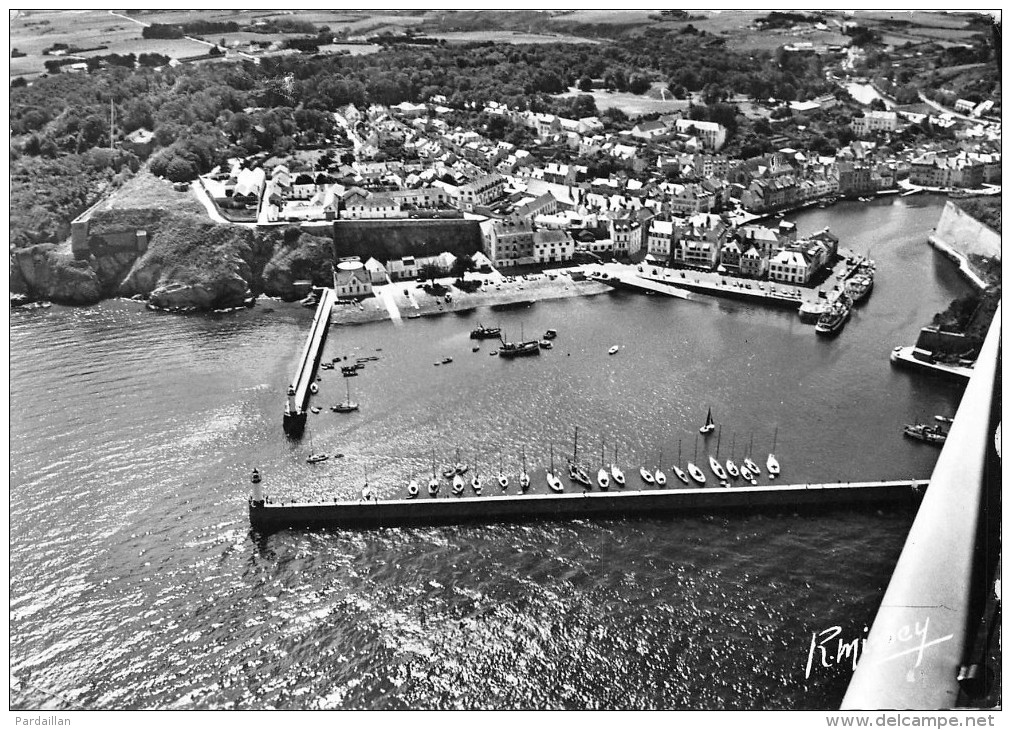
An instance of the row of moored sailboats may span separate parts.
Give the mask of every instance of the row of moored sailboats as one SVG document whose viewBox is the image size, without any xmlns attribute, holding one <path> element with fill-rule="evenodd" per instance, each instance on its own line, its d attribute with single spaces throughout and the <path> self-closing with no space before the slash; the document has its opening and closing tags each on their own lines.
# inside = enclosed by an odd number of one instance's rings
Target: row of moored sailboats
<svg viewBox="0 0 1011 730">
<path fill-rule="evenodd" d="M 736 443 L 736 436 L 733 443 L 731 457 L 722 462 L 719 458 L 721 427 L 717 439 L 716 456 L 708 455 L 709 467 L 721 486 L 729 486 L 732 480 L 742 479 L 754 486 L 763 470 L 751 459 L 753 436 L 749 442 L 748 452 L 739 465 L 733 459 Z M 618 447 L 614 446 L 612 462 L 605 467 L 605 445 L 602 441 L 600 464 L 595 481 L 599 490 L 608 490 L 612 486 L 623 487 L 627 484 L 625 474 L 618 464 Z M 675 477 L 685 484 L 706 485 L 706 473 L 698 465 L 698 436 L 692 460 L 687 463 L 687 471 L 681 469 L 681 440 L 678 444 L 678 461 L 670 465 Z M 460 459 L 460 452 L 457 448 L 455 464 L 446 464 L 440 475 L 451 482 L 451 493 L 459 497 L 466 491 L 467 481 L 464 476 L 471 468 Z M 580 464 L 578 458 L 578 426 L 574 432 L 573 455 L 566 460 L 569 480 L 587 489 L 593 489 L 594 483 L 586 467 Z M 644 466 L 639 467 L 640 479 L 647 485 L 663 487 L 667 484 L 667 476 L 663 469 L 663 453 L 661 449 L 655 469 Z M 546 472 L 546 483 L 553 492 L 563 493 L 562 470 L 555 467 L 553 446 L 549 446 L 549 468 Z M 771 480 L 780 474 L 780 465 L 774 454 L 778 428 L 774 433 L 772 450 L 768 455 L 765 467 Z M 430 496 L 437 496 L 442 486 L 432 453 L 432 473 L 427 489 Z M 524 449 L 518 481 L 521 491 L 526 493 L 531 485 Z M 476 462 L 469 483 L 474 494 L 482 494 L 485 484 Z M 498 472 L 494 481 L 503 493 L 510 487 L 509 477 L 502 468 L 502 459 L 500 455 Z M 408 486 L 408 497 L 416 498 L 422 489 L 412 473 Z M 706 435 L 716 428 L 710 410 L 706 425 L 699 430 Z"/>
</svg>

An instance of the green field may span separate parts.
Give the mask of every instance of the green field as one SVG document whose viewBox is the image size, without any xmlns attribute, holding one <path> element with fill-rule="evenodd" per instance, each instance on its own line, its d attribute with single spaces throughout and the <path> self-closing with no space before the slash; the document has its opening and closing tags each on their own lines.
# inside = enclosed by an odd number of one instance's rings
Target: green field
<svg viewBox="0 0 1011 730">
<path fill-rule="evenodd" d="M 86 48 L 104 45 L 106 49 L 79 54 L 84 58 L 97 55 L 136 53 L 159 53 L 173 57 L 182 57 L 206 53 L 208 46 L 183 39 L 179 40 L 143 39 L 141 35 L 142 26 L 129 20 L 111 15 L 107 11 L 88 10 L 84 11 L 19 11 L 10 21 L 11 46 L 28 55 L 10 59 L 10 77 L 23 76 L 30 78 L 45 72 L 44 62 L 57 57 L 41 55 L 43 50 L 57 43 Z"/>
<path fill-rule="evenodd" d="M 430 37 L 444 39 L 449 43 L 478 42 L 488 41 L 513 44 L 546 44 L 565 43 L 569 44 L 580 43 L 596 44 L 600 41 L 571 35 L 566 35 L 555 33 L 527 33 L 519 31 L 459 31 L 456 32 L 433 33 Z"/>
<path fill-rule="evenodd" d="M 646 95 L 639 95 L 626 92 L 611 92 L 603 90 L 595 90 L 588 92 L 582 92 L 572 88 L 567 92 L 555 96 L 562 98 L 572 97 L 586 93 L 593 97 L 598 110 L 602 112 L 610 108 L 617 108 L 633 119 L 644 115 L 658 113 L 669 113 L 677 111 L 683 111 L 688 108 L 689 104 L 688 100 L 677 100 L 667 93 L 668 100 L 664 100 Z"/>
</svg>

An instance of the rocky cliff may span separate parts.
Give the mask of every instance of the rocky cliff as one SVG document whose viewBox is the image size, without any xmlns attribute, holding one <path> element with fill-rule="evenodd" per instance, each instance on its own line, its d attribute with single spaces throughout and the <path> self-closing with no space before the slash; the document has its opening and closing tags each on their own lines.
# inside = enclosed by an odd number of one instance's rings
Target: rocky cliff
<svg viewBox="0 0 1011 730">
<path fill-rule="evenodd" d="M 236 226 L 218 225 L 194 215 L 166 213 L 140 221 L 136 211 L 123 211 L 122 226 L 128 228 L 143 225 L 149 238 L 146 252 L 98 245 L 87 260 L 76 260 L 70 255 L 58 254 L 54 244 L 41 244 L 12 252 L 10 262 L 11 292 L 68 304 L 90 304 L 112 296 L 146 297 L 152 305 L 170 309 L 214 309 L 240 306 L 258 293 L 290 299 L 296 298 L 294 281 L 308 279 L 321 286 L 332 282 L 332 245 L 330 239 L 301 233 L 297 228 L 262 232 Z M 98 235 L 105 235 L 116 227 L 116 220 L 102 220 Z"/>
</svg>

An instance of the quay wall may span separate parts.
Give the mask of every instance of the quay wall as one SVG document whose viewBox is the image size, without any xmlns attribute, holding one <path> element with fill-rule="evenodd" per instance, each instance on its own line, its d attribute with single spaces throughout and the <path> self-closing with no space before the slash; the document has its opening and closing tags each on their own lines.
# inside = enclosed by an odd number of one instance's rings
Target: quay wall
<svg viewBox="0 0 1011 730">
<path fill-rule="evenodd" d="M 775 510 L 816 510 L 846 506 L 896 504 L 916 507 L 927 482 L 920 480 L 905 481 L 719 488 L 695 488 L 498 496 L 430 498 L 422 495 L 415 499 L 375 501 L 336 501 L 332 503 L 249 504 L 250 521 L 255 527 L 272 528 L 328 525 L 354 527 L 377 527 L 507 521 L 540 520 L 682 513 Z"/>
</svg>

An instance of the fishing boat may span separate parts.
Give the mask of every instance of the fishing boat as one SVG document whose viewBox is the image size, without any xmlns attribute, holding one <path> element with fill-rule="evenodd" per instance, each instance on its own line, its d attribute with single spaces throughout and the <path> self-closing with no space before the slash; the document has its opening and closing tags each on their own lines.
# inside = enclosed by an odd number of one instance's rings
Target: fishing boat
<svg viewBox="0 0 1011 730">
<path fill-rule="evenodd" d="M 749 441 L 748 455 L 743 460 L 744 464 L 752 473 L 756 477 L 762 473 L 758 466 L 750 457 L 753 447 L 753 434 L 752 434 Z"/>
<path fill-rule="evenodd" d="M 413 468 L 412 466 L 409 482 L 407 487 L 408 497 L 413 498 L 417 497 L 420 491 L 419 483 L 414 479 L 413 474 Z"/>
<path fill-rule="evenodd" d="M 689 462 L 687 465 L 689 474 L 694 480 L 700 484 L 704 484 L 706 480 L 704 472 L 696 466 L 694 462 L 697 458 L 698 436 L 696 436 L 695 445 L 695 450 L 693 456 L 693 462 Z"/>
<path fill-rule="evenodd" d="M 778 432 L 778 426 L 774 431 L 774 439 L 772 451 L 769 453 L 766 467 L 771 479 L 780 473 L 780 465 L 774 454 Z"/>
<path fill-rule="evenodd" d="M 847 296 L 856 304 L 865 299 L 873 288 L 873 275 L 858 273 L 847 280 L 844 289 Z"/>
<path fill-rule="evenodd" d="M 521 491 L 525 492 L 529 489 L 530 483 L 530 478 L 527 472 L 525 457 L 525 448 L 522 454 L 522 464 L 523 462 L 522 470 L 519 476 L 519 480 Z"/>
<path fill-rule="evenodd" d="M 475 459 L 475 470 L 471 480 L 471 485 L 474 492 L 479 495 L 481 494 L 483 486 L 483 481 L 479 474 L 479 467 L 477 459 Z"/>
<path fill-rule="evenodd" d="M 464 481 L 461 475 L 457 474 L 453 476 L 452 485 L 452 494 L 460 496 L 464 491 Z"/>
<path fill-rule="evenodd" d="M 712 417 L 711 408 L 708 409 L 707 418 L 705 423 L 701 428 L 700 426 L 699 432 L 703 434 L 707 434 L 716 428 L 715 424 Z"/>
<path fill-rule="evenodd" d="M 586 487 L 592 486 L 589 476 L 583 468 L 579 466 L 578 459 L 578 425 L 574 431 L 574 443 L 573 456 L 569 462 L 568 466 L 570 479 Z"/>
<path fill-rule="evenodd" d="M 523 340 L 523 327 L 521 323 L 521 340 L 517 343 L 505 341 L 504 339 L 500 338 L 502 345 L 497 353 L 501 356 L 509 358 L 520 356 L 527 356 L 539 354 L 540 350 L 539 344 L 537 340 L 527 341 Z"/>
<path fill-rule="evenodd" d="M 500 453 L 500 466 L 497 478 L 498 483 L 500 488 L 504 490 L 508 488 L 509 480 L 504 474 L 502 468 L 502 457 Z"/>
<path fill-rule="evenodd" d="M 605 490 L 609 489 L 610 479 L 608 472 L 604 466 L 604 444 L 602 440 L 601 451 L 601 456 L 600 467 L 597 474 L 597 481 L 598 485 L 601 490 Z"/>
<path fill-rule="evenodd" d="M 726 471 L 720 463 L 718 458 L 719 456 L 719 449 L 721 433 L 721 426 L 718 436 L 718 441 L 716 455 L 715 459 L 711 454 L 709 457 L 709 461 L 711 469 L 716 476 L 722 481 L 726 481 L 728 477 Z"/>
<path fill-rule="evenodd" d="M 471 331 L 470 336 L 471 339 L 490 339 L 499 338 L 501 331 L 501 329 L 497 327 L 492 328 L 490 327 L 485 327 L 479 323 L 479 326 Z"/>
<path fill-rule="evenodd" d="M 828 310 L 820 316 L 816 325 L 815 330 L 817 334 L 825 336 L 837 334 L 842 329 L 849 317 L 851 312 L 851 307 L 849 298 L 842 293 L 830 306 Z"/>
<path fill-rule="evenodd" d="M 666 475 L 662 470 L 662 449 L 660 452 L 657 469 L 654 474 L 654 479 L 657 485 L 662 487 L 666 485 L 667 480 Z"/>
<path fill-rule="evenodd" d="M 620 350 L 619 346 L 615 345 L 616 346 L 612 346 L 608 351 L 608 354 L 611 355 L 615 354 Z"/>
<path fill-rule="evenodd" d="M 681 440 L 679 439 L 679 452 L 677 463 L 672 466 L 674 472 L 678 479 L 684 483 L 688 485 L 689 481 L 687 474 L 679 467 L 681 456 Z"/>
<path fill-rule="evenodd" d="M 611 466 L 611 477 L 616 484 L 620 487 L 624 487 L 626 482 L 624 474 L 617 464 L 618 459 L 617 456 L 618 447 L 615 445 L 614 456 L 614 461 Z"/>
<path fill-rule="evenodd" d="M 347 400 L 331 407 L 332 411 L 344 413 L 356 411 L 359 409 L 359 403 L 351 401 L 349 381 L 346 381 L 347 391 Z"/>
<path fill-rule="evenodd" d="M 906 424 L 903 429 L 904 435 L 934 445 L 940 445 L 944 443 L 947 435 L 939 426 L 918 423 L 916 424 Z"/>
<path fill-rule="evenodd" d="M 440 482 L 436 474 L 435 460 L 434 449 L 432 455 L 432 476 L 428 484 L 428 492 L 433 498 L 438 493 L 440 486 Z"/>
<path fill-rule="evenodd" d="M 739 478 L 740 472 L 733 459 L 736 443 L 736 436 L 734 436 L 732 443 L 732 454 L 731 458 L 727 459 L 725 463 L 725 467 L 728 474 L 734 479 Z"/>
<path fill-rule="evenodd" d="M 549 488 L 556 492 L 562 492 L 564 488 L 562 482 L 556 475 L 553 462 L 553 446 L 550 446 L 550 469 L 546 474 L 546 478 Z"/>
</svg>

